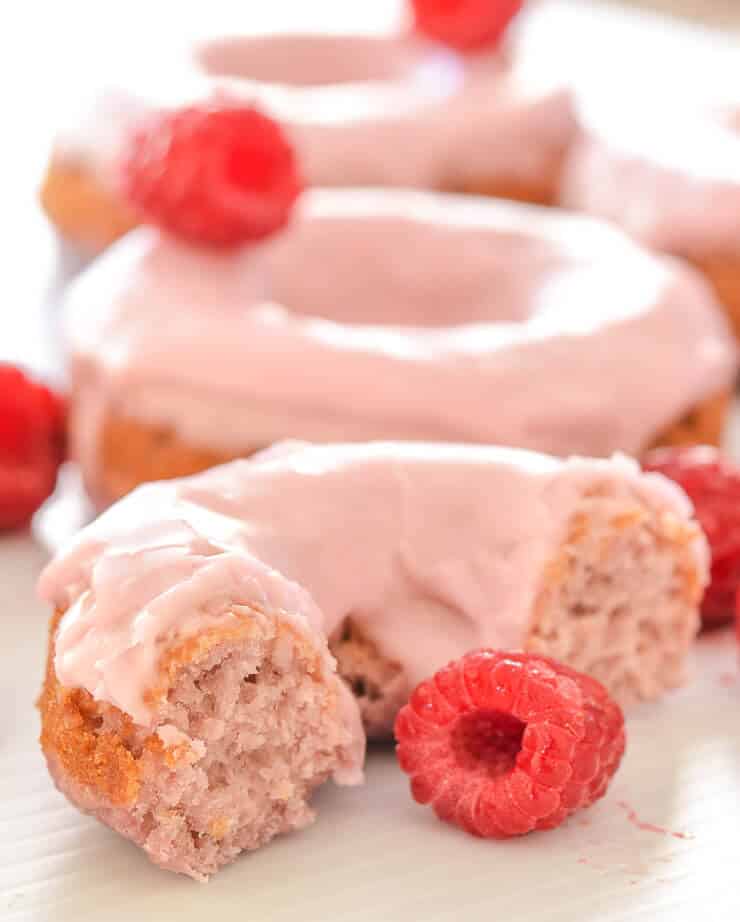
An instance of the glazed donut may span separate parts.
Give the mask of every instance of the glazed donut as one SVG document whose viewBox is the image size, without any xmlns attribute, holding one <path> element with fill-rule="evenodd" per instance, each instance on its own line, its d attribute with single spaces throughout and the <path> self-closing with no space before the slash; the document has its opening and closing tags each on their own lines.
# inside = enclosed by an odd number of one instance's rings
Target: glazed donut
<svg viewBox="0 0 740 922">
<path fill-rule="evenodd" d="M 353 442 L 379 438 L 507 444 L 564 455 L 575 453 L 605 456 L 619 450 L 635 454 L 658 441 L 717 442 L 738 361 L 733 338 L 707 287 L 690 270 L 644 252 L 616 230 L 589 219 L 529 206 L 420 192 L 331 190 L 304 195 L 286 228 L 260 244 L 224 252 L 197 249 L 143 228 L 121 240 L 75 281 L 67 297 L 65 325 L 71 364 L 71 444 L 93 498 L 102 506 L 144 481 L 184 475 L 258 450 L 284 438 Z"/>
<path fill-rule="evenodd" d="M 719 32 L 704 31 L 640 11 L 561 0 L 529 0 L 500 50 L 466 57 L 413 37 L 403 21 L 401 0 L 352 5 L 350 24 L 371 17 L 353 32 L 337 33 L 339 10 L 334 3 L 324 18 L 316 4 L 305 17 L 315 32 L 264 32 L 268 10 L 250 11 L 253 19 L 263 21 L 263 31 L 238 38 L 216 38 L 191 45 L 182 55 L 163 60 L 161 46 L 132 67 L 128 56 L 124 75 L 67 120 L 59 134 L 41 195 L 46 211 L 63 235 L 90 250 L 97 251 L 134 225 L 135 217 L 117 193 L 116 172 L 122 143 L 133 123 L 155 108 L 178 106 L 216 90 L 262 102 L 286 127 L 304 162 L 310 185 L 407 185 L 444 191 L 482 193 L 542 204 L 555 204 L 564 160 L 579 135 L 583 100 L 611 120 L 649 94 L 656 100 L 653 118 L 656 127 L 678 99 L 686 112 L 699 107 L 738 112 L 736 43 Z M 301 9 L 290 10 L 294 29 L 300 29 Z"/>
<path fill-rule="evenodd" d="M 582 117 L 583 133 L 569 155 L 559 198 L 563 205 L 615 222 L 644 245 L 689 261 L 710 280 L 736 331 L 740 337 L 740 134 L 709 111 L 690 116 L 648 106 L 634 108 L 621 118 Z"/>
<path fill-rule="evenodd" d="M 146 485 L 127 497 L 81 533 L 41 576 L 40 592 L 58 610 L 52 626 L 47 676 L 40 701 L 43 747 L 54 782 L 72 801 L 144 848 L 155 863 L 202 879 L 238 855 L 310 820 L 310 790 L 333 773 L 343 782 L 359 782 L 364 741 L 360 713 L 372 735 L 384 734 L 415 683 L 451 659 L 479 646 L 537 650 L 594 675 L 623 700 L 655 696 L 679 683 L 698 622 L 697 608 L 707 577 L 707 548 L 684 493 L 659 475 L 645 475 L 628 459 L 564 461 L 512 449 L 411 443 L 327 446 L 291 443 L 185 480 Z M 356 697 L 344 696 L 329 650 Z"/>
<path fill-rule="evenodd" d="M 255 103 L 281 122 L 298 155 L 309 186 L 391 185 L 488 194 L 541 203 L 553 202 L 565 152 L 576 128 L 569 94 L 555 85 L 543 89 L 508 72 L 502 53 L 492 51 L 466 57 L 415 36 L 393 16 L 380 33 L 256 35 L 205 42 L 188 50 L 183 61 L 157 62 L 156 69 L 144 66 L 102 92 L 60 132 L 42 192 L 42 202 L 49 216 L 65 237 L 95 252 L 136 224 L 135 217 L 118 192 L 118 163 L 127 138 L 136 122 L 155 109 L 179 106 L 220 92 Z"/>
<path fill-rule="evenodd" d="M 737 133 L 740 126 L 740 72 L 737 40 L 732 36 L 618 8 L 551 1 L 529 18 L 512 54 L 519 78 L 525 82 L 530 71 L 541 78 L 556 76 L 561 87 L 569 88 L 577 125 L 562 170 L 557 205 L 613 221 L 648 247 L 691 261 L 712 283 L 736 331 L 740 332 L 740 138 Z M 629 68 L 624 67 L 625 49 L 629 49 Z"/>
</svg>

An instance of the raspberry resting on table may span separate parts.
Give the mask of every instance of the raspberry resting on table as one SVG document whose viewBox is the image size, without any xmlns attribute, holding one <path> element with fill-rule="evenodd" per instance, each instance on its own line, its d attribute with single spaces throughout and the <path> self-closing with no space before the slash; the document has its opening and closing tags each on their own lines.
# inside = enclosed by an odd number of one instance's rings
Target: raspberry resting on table
<svg viewBox="0 0 740 922">
<path fill-rule="evenodd" d="M 144 218 L 191 242 L 219 246 L 236 245 L 268 236 L 286 224 L 293 206 L 303 187 L 294 152 L 277 123 L 254 108 L 216 100 L 209 104 L 195 105 L 152 117 L 134 133 L 122 169 L 123 191 Z"/>
<path fill-rule="evenodd" d="M 440 670 L 433 678 L 420 684 L 396 719 L 397 756 L 402 769 L 411 777 L 411 793 L 419 803 L 432 805 L 438 817 L 482 838 L 506 838 L 558 826 L 570 815 L 602 797 L 621 760 L 626 745 L 622 712 L 600 683 L 544 656 L 485 649 L 470 653 Z"/>
<path fill-rule="evenodd" d="M 428 37 L 461 51 L 475 51 L 498 43 L 512 20 L 524 5 L 524 0 L 411 0 L 417 29 Z"/>
<path fill-rule="evenodd" d="M 0 529 L 11 529 L 26 526 L 34 513 L 54 490 L 59 467 L 64 459 L 65 447 L 65 408 L 63 399 L 46 387 L 35 382 L 19 369 L 11 365 L 0 363 Z"/>
<path fill-rule="evenodd" d="M 646 471 L 661 473 L 681 486 L 693 503 L 696 516 L 708 539 L 712 555 L 711 578 L 702 603 L 702 618 L 705 625 L 717 624 L 731 620 L 735 610 L 735 602 L 740 582 L 740 468 L 732 464 L 713 447 L 705 446 L 660 448 L 648 454 L 642 465 Z"/>
</svg>

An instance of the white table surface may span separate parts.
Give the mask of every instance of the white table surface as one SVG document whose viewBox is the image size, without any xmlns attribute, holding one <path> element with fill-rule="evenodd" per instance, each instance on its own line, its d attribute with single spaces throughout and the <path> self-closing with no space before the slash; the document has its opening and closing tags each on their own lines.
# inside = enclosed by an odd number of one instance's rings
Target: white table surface
<svg viewBox="0 0 740 922">
<path fill-rule="evenodd" d="M 37 744 L 38 720 L 33 704 L 42 674 L 48 612 L 34 597 L 34 583 L 47 554 L 29 535 L 0 537 L 0 616 L 3 628 L 0 661 L 0 918 L 3 922 L 122 922 L 140 918 L 186 922 L 198 919 L 321 922 L 436 922 L 516 919 L 549 922 L 644 920 L 651 922 L 737 922 L 740 918 L 740 895 L 735 876 L 740 809 L 740 680 L 735 643 L 728 631 L 706 637 L 697 645 L 694 682 L 658 704 L 636 708 L 628 714 L 629 753 L 605 800 L 557 831 L 507 843 L 480 842 L 435 821 L 430 812 L 414 805 L 389 748 L 370 753 L 367 787 L 355 791 L 326 786 L 318 796 L 319 820 L 309 831 L 283 839 L 227 869 L 206 887 L 157 871 L 134 848 L 69 806 L 49 782 Z M 53 115 L 69 99 L 70 87 L 96 79 L 94 61 L 104 61 L 107 38 L 147 27 L 146 4 L 51 4 L 35 0 L 9 14 L 0 35 L 0 103 L 5 127 L 0 172 L 3 260 L 0 282 L 0 358 L 20 359 L 42 369 L 54 364 L 53 313 L 40 307 L 54 284 L 55 244 L 34 204 L 35 186 L 46 156 Z M 177 27 L 186 31 L 201 15 L 184 4 Z M 160 25 L 167 20 L 164 3 L 156 10 Z"/>
</svg>

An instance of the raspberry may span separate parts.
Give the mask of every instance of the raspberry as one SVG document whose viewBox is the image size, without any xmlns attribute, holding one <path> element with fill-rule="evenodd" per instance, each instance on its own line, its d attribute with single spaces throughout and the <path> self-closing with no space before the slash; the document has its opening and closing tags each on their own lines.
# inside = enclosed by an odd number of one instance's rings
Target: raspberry
<svg viewBox="0 0 740 922">
<path fill-rule="evenodd" d="M 277 123 L 254 108 L 216 102 L 161 114 L 142 126 L 133 136 L 130 150 L 123 161 L 122 179 L 125 193 L 144 217 L 177 235 L 196 243 L 223 246 L 234 245 L 268 236 L 285 224 L 302 187 L 294 153 Z"/>
<path fill-rule="evenodd" d="M 471 51 L 498 43 L 510 22 L 524 5 L 524 0 L 411 0 L 418 30 L 435 40 L 451 46 L 460 51 Z"/>
<path fill-rule="evenodd" d="M 62 399 L 46 387 L 33 381 L 18 369 L 10 365 L 0 364 L 0 529 L 16 528 L 27 524 L 36 510 L 54 490 L 58 469 L 64 458 L 65 408 Z"/>
<path fill-rule="evenodd" d="M 712 555 L 711 580 L 702 603 L 702 618 L 705 625 L 715 625 L 731 620 L 734 613 L 735 599 L 740 582 L 740 469 L 722 457 L 716 449 L 707 446 L 658 449 L 650 453 L 642 464 L 646 471 L 661 473 L 681 486 L 694 504 L 695 513 L 708 539 Z"/>
<path fill-rule="evenodd" d="M 625 746 L 623 714 L 600 683 L 544 656 L 480 649 L 441 669 L 433 678 L 420 684 L 396 719 L 397 756 L 402 769 L 411 776 L 411 793 L 419 803 L 432 805 L 439 819 L 454 823 L 474 835 L 490 838 L 506 838 L 560 825 L 570 814 L 602 797 L 621 760 Z"/>
</svg>

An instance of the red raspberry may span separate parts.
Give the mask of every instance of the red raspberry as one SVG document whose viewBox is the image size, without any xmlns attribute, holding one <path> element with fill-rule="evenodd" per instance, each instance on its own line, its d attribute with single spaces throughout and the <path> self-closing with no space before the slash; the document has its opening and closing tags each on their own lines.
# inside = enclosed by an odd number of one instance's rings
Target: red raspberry
<svg viewBox="0 0 740 922">
<path fill-rule="evenodd" d="M 702 617 L 705 625 L 717 624 L 731 620 L 733 616 L 737 591 L 740 586 L 740 469 L 722 457 L 716 449 L 707 446 L 658 449 L 650 453 L 642 464 L 646 471 L 661 473 L 680 485 L 693 502 L 696 515 L 709 541 L 712 557 L 711 580 L 702 602 Z"/>
<path fill-rule="evenodd" d="M 503 838 L 556 827 L 572 813 L 602 797 L 621 760 L 625 746 L 623 714 L 600 683 L 550 659 L 535 655 L 482 650 L 471 653 L 439 671 L 432 679 L 421 683 L 396 719 L 397 756 L 402 769 L 411 776 L 411 791 L 418 803 L 431 803 L 438 817 L 481 837 Z"/>
<path fill-rule="evenodd" d="M 24 526 L 43 502 L 54 490 L 58 469 L 64 458 L 65 408 L 61 398 L 44 386 L 33 381 L 18 369 L 10 365 L 0 364 L 0 530 Z"/>
<path fill-rule="evenodd" d="M 268 236 L 285 224 L 302 187 L 294 153 L 278 124 L 254 108 L 215 102 L 208 105 L 188 107 L 153 118 L 135 134 L 123 166 L 124 191 L 143 216 L 175 234 L 199 244 L 234 245 Z"/>
<path fill-rule="evenodd" d="M 495 44 L 500 40 L 511 21 L 524 5 L 524 0 L 412 0 L 416 24 L 419 31 L 434 39 L 461 51 L 471 51 Z"/>
</svg>

